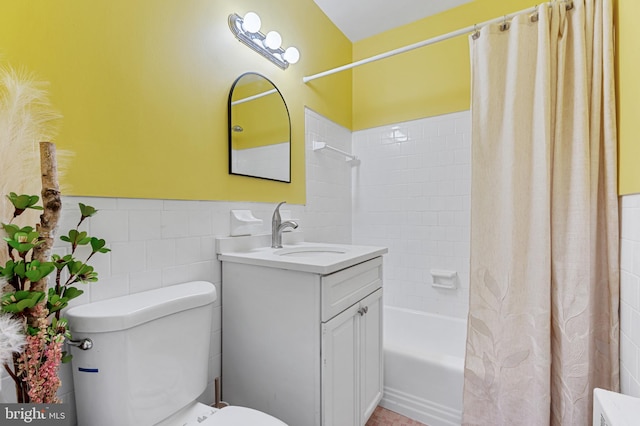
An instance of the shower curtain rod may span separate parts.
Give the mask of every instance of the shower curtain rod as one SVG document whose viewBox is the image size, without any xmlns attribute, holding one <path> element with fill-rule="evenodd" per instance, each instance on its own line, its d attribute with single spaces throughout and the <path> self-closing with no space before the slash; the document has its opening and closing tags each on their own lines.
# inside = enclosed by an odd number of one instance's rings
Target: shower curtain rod
<svg viewBox="0 0 640 426">
<path fill-rule="evenodd" d="M 303 77 L 303 82 L 306 83 L 313 80 L 347 70 L 369 63 L 419 48 L 462 35 L 476 31 L 483 26 L 507 21 L 520 14 L 527 12 L 535 13 L 537 9 L 537 4 L 536 6 L 521 10 L 517 12 L 480 23 L 469 26 L 452 32 L 425 40 L 370 57 L 345 65 L 312 75 Z M 572 1 L 562 0 L 566 5 L 567 11 L 574 7 Z"/>
</svg>

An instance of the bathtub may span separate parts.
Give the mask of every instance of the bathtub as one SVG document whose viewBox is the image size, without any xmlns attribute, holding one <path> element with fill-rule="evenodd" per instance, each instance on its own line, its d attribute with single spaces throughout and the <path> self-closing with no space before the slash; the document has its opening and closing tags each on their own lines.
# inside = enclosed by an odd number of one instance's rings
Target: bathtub
<svg viewBox="0 0 640 426">
<path fill-rule="evenodd" d="M 466 333 L 466 321 L 459 319 L 393 307 L 384 307 L 384 396 L 379 405 L 430 426 L 443 426 L 460 425 L 462 418 L 462 402 L 464 357 Z"/>
</svg>

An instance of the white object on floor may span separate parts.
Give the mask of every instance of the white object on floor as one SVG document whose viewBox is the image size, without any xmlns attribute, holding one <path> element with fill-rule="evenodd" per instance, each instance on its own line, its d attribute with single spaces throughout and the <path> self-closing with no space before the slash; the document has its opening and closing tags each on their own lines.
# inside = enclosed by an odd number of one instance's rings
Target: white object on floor
<svg viewBox="0 0 640 426">
<path fill-rule="evenodd" d="M 594 397 L 593 426 L 637 426 L 640 421 L 640 399 L 626 395 L 597 388 L 594 391 Z"/>
</svg>

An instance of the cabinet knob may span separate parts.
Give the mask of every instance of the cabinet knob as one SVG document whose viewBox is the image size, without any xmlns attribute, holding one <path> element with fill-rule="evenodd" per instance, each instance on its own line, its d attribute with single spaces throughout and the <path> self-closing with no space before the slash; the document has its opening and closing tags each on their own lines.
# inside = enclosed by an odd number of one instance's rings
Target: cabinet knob
<svg viewBox="0 0 640 426">
<path fill-rule="evenodd" d="M 361 308 L 356 312 L 361 316 L 362 316 L 366 313 L 365 308 Z"/>
</svg>

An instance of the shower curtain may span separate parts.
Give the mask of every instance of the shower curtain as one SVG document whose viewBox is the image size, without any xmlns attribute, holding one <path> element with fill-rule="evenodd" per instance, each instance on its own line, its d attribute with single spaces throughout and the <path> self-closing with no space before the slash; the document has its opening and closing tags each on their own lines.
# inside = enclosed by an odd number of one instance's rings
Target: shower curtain
<svg viewBox="0 0 640 426">
<path fill-rule="evenodd" d="M 466 350 L 463 424 L 468 425 L 590 425 L 593 387 L 619 390 L 619 279 L 616 128 L 613 71 L 613 43 L 612 8 L 610 0 L 576 0 L 543 4 L 530 13 L 521 14 L 508 23 L 484 27 L 470 39 L 472 66 L 472 169 L 470 309 Z"/>
</svg>

